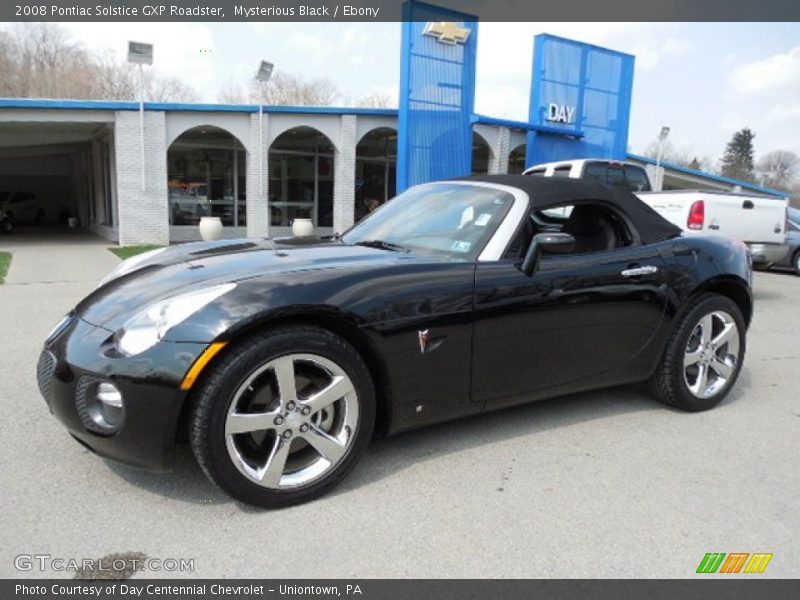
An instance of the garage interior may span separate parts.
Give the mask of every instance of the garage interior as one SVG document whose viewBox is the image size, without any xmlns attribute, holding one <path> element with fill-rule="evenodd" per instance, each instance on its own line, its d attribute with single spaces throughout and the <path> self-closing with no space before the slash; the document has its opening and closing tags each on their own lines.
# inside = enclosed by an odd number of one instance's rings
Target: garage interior
<svg viewBox="0 0 800 600">
<path fill-rule="evenodd" d="M 38 228 L 88 228 L 109 238 L 114 239 L 116 218 L 113 131 L 113 113 L 101 114 L 85 112 L 78 115 L 49 114 L 38 120 L 32 120 L 31 115 L 0 114 L 0 201 L 15 223 L 15 230 L 23 231 Z"/>
</svg>

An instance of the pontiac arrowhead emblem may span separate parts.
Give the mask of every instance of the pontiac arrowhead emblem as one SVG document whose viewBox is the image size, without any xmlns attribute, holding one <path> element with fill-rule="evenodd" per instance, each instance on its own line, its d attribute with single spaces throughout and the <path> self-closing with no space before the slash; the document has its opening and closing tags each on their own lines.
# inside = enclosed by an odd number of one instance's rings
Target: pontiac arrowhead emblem
<svg viewBox="0 0 800 600">
<path fill-rule="evenodd" d="M 460 26 L 454 22 L 428 22 L 423 31 L 423 35 L 435 37 L 439 43 L 448 45 L 465 44 L 470 34 L 470 29 Z"/>
<path fill-rule="evenodd" d="M 420 350 L 421 354 L 424 354 L 427 348 L 429 341 L 429 330 L 428 329 L 424 330 L 419 330 L 418 333 L 419 342 Z"/>
</svg>

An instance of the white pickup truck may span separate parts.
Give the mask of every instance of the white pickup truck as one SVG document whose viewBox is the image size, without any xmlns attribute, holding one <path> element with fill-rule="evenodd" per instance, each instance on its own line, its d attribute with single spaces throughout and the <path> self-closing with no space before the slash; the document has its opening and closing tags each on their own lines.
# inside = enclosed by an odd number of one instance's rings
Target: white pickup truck
<svg viewBox="0 0 800 600">
<path fill-rule="evenodd" d="M 767 268 L 784 257 L 789 249 L 786 240 L 788 225 L 788 199 L 729 192 L 702 190 L 685 190 L 653 192 L 646 170 L 638 164 L 597 159 L 578 159 L 537 165 L 524 170 L 526 175 L 591 179 L 607 184 L 627 188 L 669 221 L 682 228 L 686 235 L 702 234 L 719 236 L 745 242 L 750 249 L 754 267 Z"/>
</svg>

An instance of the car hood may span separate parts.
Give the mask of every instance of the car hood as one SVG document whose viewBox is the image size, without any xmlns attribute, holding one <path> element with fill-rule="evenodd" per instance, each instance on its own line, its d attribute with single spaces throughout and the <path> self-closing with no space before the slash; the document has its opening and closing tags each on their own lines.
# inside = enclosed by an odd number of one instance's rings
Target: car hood
<svg viewBox="0 0 800 600">
<path fill-rule="evenodd" d="M 405 253 L 349 245 L 333 240 L 292 238 L 284 240 L 252 240 L 248 239 L 182 244 L 168 248 L 138 265 L 135 270 L 106 282 L 78 304 L 74 313 L 87 322 L 115 331 L 129 318 L 150 304 L 182 293 L 230 282 L 251 282 L 255 280 L 269 280 L 276 283 L 307 282 L 315 278 L 330 277 L 332 270 L 342 271 L 384 266 L 398 261 L 421 260 Z"/>
</svg>

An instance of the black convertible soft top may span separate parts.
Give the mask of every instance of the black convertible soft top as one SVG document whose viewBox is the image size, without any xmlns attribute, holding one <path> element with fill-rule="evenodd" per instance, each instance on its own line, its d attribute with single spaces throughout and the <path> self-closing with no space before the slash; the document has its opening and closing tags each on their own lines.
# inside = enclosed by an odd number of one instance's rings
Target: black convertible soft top
<svg viewBox="0 0 800 600">
<path fill-rule="evenodd" d="M 539 210 L 580 201 L 591 200 L 606 202 L 612 205 L 623 214 L 628 217 L 636 228 L 643 243 L 652 243 L 673 238 L 681 234 L 682 230 L 662 217 L 654 210 L 629 191 L 587 180 L 568 178 L 559 178 L 524 175 L 479 175 L 468 177 L 456 178 L 452 181 L 467 181 L 493 183 L 518 188 L 527 193 L 533 208 Z"/>
</svg>

